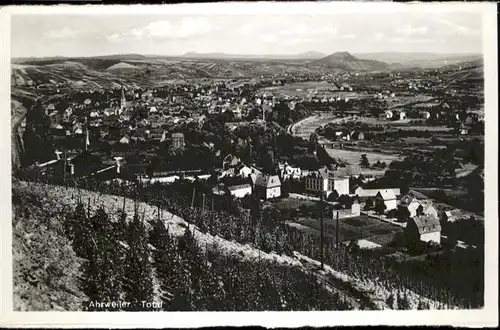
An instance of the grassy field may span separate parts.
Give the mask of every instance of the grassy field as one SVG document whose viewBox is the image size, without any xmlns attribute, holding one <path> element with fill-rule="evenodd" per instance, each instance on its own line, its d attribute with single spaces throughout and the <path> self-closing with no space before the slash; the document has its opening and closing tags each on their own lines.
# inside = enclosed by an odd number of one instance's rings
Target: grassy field
<svg viewBox="0 0 500 330">
<path fill-rule="evenodd" d="M 453 130 L 453 128 L 451 128 L 444 126 L 429 126 L 421 125 L 423 126 L 409 125 L 406 126 L 400 125 L 396 126 L 394 126 L 394 129 L 406 131 L 414 130 L 419 131 L 440 132 L 448 132 Z"/>
<path fill-rule="evenodd" d="M 281 210 L 288 209 L 296 209 L 301 207 L 302 206 L 311 207 L 309 206 L 313 206 L 317 203 L 315 201 L 305 200 L 290 198 L 282 198 L 272 204 Z"/>
<path fill-rule="evenodd" d="M 307 81 L 305 82 L 300 82 L 278 86 L 267 87 L 260 90 L 261 93 L 269 92 L 276 96 L 285 96 L 283 95 L 305 97 L 316 95 L 315 96 L 335 97 L 340 96 L 343 98 L 348 98 L 353 99 L 362 97 L 364 95 L 354 92 L 347 92 L 334 89 L 336 88 L 331 84 L 325 81 Z"/>
<path fill-rule="evenodd" d="M 386 245 L 391 241 L 395 233 L 403 231 L 401 227 L 392 225 L 370 217 L 364 216 L 360 216 L 352 218 L 342 219 L 339 220 L 340 228 L 339 239 L 344 242 L 356 239 L 365 239 L 381 245 Z M 304 230 L 310 233 L 320 234 L 320 222 L 318 219 L 302 218 L 297 221 L 297 223 L 302 226 L 298 226 L 299 229 Z M 337 231 L 336 220 L 324 220 L 324 231 L 326 236 L 334 238 Z"/>
<path fill-rule="evenodd" d="M 367 157 L 370 164 L 375 163 L 378 161 L 383 162 L 389 164 L 394 161 L 400 160 L 402 158 L 398 155 L 394 155 L 378 153 L 373 152 L 357 151 L 353 151 L 342 149 L 326 149 L 326 150 L 330 156 L 336 159 L 339 159 L 349 164 L 359 164 L 362 154 L 366 154 Z"/>
</svg>

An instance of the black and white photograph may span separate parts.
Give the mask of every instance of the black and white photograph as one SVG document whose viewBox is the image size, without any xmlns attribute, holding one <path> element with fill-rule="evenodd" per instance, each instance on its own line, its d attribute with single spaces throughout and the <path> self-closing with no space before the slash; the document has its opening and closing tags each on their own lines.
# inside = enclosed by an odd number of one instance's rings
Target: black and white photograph
<svg viewBox="0 0 500 330">
<path fill-rule="evenodd" d="M 106 312 L 119 320 L 125 312 L 202 312 L 427 311 L 463 313 L 486 310 L 486 295 L 498 294 L 496 285 L 486 280 L 488 270 L 497 268 L 497 245 L 498 226 L 497 199 L 497 91 L 487 92 L 488 58 L 496 62 L 496 35 L 489 58 L 485 25 L 487 4 L 388 4 L 384 5 L 350 4 L 347 10 L 322 10 L 292 5 L 239 3 L 215 4 L 111 7 L 101 6 L 9 8 L 9 69 L 2 71 L 9 79 L 2 97 L 9 134 L 4 135 L 6 178 L 2 183 L 2 205 L 11 215 L 3 218 L 11 273 L 2 272 L 11 284 L 4 299 L 14 312 Z"/>
</svg>

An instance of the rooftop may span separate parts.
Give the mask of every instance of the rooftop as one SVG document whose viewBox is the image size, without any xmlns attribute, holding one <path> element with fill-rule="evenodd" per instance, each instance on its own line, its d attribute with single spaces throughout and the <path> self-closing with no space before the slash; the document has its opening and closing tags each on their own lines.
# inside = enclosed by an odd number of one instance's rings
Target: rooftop
<svg viewBox="0 0 500 330">
<path fill-rule="evenodd" d="M 438 218 L 433 216 L 423 215 L 425 216 L 417 216 L 412 218 L 414 222 L 417 227 L 420 234 L 432 232 L 436 232 L 441 231 L 441 226 Z"/>
</svg>

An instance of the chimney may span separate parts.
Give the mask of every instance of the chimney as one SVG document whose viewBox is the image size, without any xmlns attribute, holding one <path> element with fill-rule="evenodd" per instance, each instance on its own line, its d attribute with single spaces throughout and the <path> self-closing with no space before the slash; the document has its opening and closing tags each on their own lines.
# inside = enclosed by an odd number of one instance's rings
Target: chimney
<svg viewBox="0 0 500 330">
<path fill-rule="evenodd" d="M 75 168 L 74 164 L 69 164 L 70 168 L 70 174 L 73 175 L 74 175 L 74 166 Z"/>
</svg>

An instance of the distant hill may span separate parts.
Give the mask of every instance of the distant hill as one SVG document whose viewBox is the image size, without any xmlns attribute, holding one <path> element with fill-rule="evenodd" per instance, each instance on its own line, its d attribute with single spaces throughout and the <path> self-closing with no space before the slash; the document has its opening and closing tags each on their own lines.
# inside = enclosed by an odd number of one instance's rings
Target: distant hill
<svg viewBox="0 0 500 330">
<path fill-rule="evenodd" d="M 375 60 L 384 62 L 389 63 L 408 63 L 422 61 L 449 60 L 467 60 L 473 58 L 481 57 L 481 54 L 448 54 L 444 53 L 422 52 L 377 52 L 373 53 L 357 53 L 353 55 L 357 57 L 363 59 Z"/>
<path fill-rule="evenodd" d="M 469 84 L 478 83 L 484 82 L 484 66 L 479 66 L 477 67 L 473 67 L 467 68 L 460 70 L 454 71 L 443 75 L 443 79 L 447 80 L 450 83 L 465 83 Z"/>
<path fill-rule="evenodd" d="M 481 54 L 449 54 L 426 52 L 379 52 L 377 53 L 363 53 L 355 54 L 356 57 L 363 59 L 382 61 L 382 62 L 389 63 L 395 68 L 430 68 L 428 69 L 437 68 L 446 65 L 455 64 L 461 62 L 473 60 L 483 57 Z"/>
<path fill-rule="evenodd" d="M 334 68 L 342 70 L 353 71 L 376 71 L 385 70 L 389 69 L 389 65 L 386 63 L 374 60 L 361 59 L 352 55 L 348 52 L 337 52 L 317 60 L 312 61 L 307 64 L 308 67 L 314 67 L 318 66 L 330 68 Z"/>
<path fill-rule="evenodd" d="M 323 58 L 325 54 L 315 51 L 309 51 L 304 53 L 296 54 L 259 54 L 255 55 L 241 54 L 212 53 L 204 53 L 188 52 L 181 56 L 184 58 L 201 59 L 248 59 L 246 60 L 255 59 L 265 59 L 280 60 L 278 59 L 287 60 L 307 60 Z"/>
<path fill-rule="evenodd" d="M 144 60 L 148 58 L 144 55 L 136 54 L 115 54 L 113 55 L 92 56 L 82 57 L 63 57 L 59 56 L 51 57 L 24 57 L 12 58 L 11 62 L 18 64 L 40 64 L 40 65 L 53 63 L 56 62 L 67 61 L 90 60 L 112 60 L 117 61 Z"/>
<path fill-rule="evenodd" d="M 89 57 L 82 57 L 84 58 L 88 58 L 106 60 L 120 60 L 124 61 L 129 60 L 143 60 L 147 59 L 147 57 L 143 55 L 137 54 L 116 54 L 114 55 L 95 56 Z"/>
<path fill-rule="evenodd" d="M 120 62 L 118 63 L 113 65 L 107 68 L 106 70 L 110 70 L 127 69 L 137 69 L 138 67 L 125 62 Z"/>
</svg>

